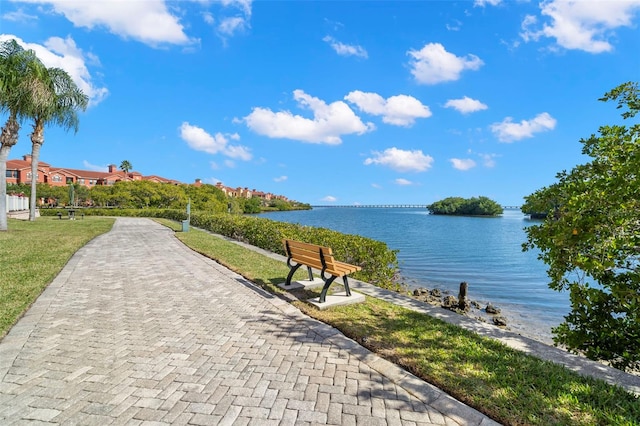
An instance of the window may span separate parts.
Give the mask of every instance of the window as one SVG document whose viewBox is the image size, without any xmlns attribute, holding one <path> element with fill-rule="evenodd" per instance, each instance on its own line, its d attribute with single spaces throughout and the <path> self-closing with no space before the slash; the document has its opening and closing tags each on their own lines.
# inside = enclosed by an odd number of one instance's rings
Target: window
<svg viewBox="0 0 640 426">
<path fill-rule="evenodd" d="M 68 184 L 73 183 L 73 177 L 67 177 L 66 179 L 66 183 Z"/>
<path fill-rule="evenodd" d="M 83 184 L 85 183 L 85 179 L 83 178 L 79 178 L 78 181 L 79 184 Z"/>
<path fill-rule="evenodd" d="M 53 176 L 52 179 L 53 182 L 62 182 L 62 177 L 59 175 L 57 174 Z"/>
<path fill-rule="evenodd" d="M 6 173 L 6 177 L 9 178 L 17 178 L 18 176 L 18 171 L 16 170 L 7 170 Z"/>
</svg>

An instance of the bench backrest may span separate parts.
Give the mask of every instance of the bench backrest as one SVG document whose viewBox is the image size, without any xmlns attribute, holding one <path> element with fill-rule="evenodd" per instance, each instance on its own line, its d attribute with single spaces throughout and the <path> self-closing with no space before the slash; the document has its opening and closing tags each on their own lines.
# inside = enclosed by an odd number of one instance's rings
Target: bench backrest
<svg viewBox="0 0 640 426">
<path fill-rule="evenodd" d="M 324 258 L 325 264 L 328 270 L 335 270 L 335 260 L 333 256 L 331 248 L 308 243 L 285 239 L 283 242 L 287 256 L 297 263 L 303 263 L 319 270 L 323 268 L 322 260 L 320 259 Z"/>
</svg>

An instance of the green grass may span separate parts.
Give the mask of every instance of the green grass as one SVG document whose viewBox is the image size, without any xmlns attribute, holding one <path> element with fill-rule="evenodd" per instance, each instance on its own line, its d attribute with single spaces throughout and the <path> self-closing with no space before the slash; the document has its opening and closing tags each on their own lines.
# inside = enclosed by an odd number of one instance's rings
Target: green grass
<svg viewBox="0 0 640 426">
<path fill-rule="evenodd" d="M 0 337 L 3 337 L 60 271 L 75 252 L 95 237 L 111 229 L 114 219 L 87 217 L 82 220 L 68 221 L 51 217 L 42 217 L 34 222 L 8 219 L 8 231 L 0 233 Z"/>
<path fill-rule="evenodd" d="M 503 344 L 433 318 L 368 296 L 365 303 L 321 311 L 309 304 L 298 301 L 294 302 L 303 312 L 333 326 L 379 355 L 399 365 L 501 423 L 511 425 L 640 425 L 640 399 L 603 381 L 583 377 L 560 366 L 522 353 Z M 283 282 L 289 270 L 285 264 L 225 240 L 197 230 L 186 233 L 176 233 L 177 237 L 191 248 L 219 262 L 273 293 L 283 293 L 276 285 Z M 318 295 L 314 292 L 291 293 L 301 299 Z"/>
<path fill-rule="evenodd" d="M 335 327 L 381 356 L 394 362 L 496 420 L 507 425 L 640 425 L 640 400 L 623 390 L 599 380 L 585 378 L 554 364 L 537 359 L 475 334 L 433 318 L 368 296 L 365 303 L 320 311 L 305 302 L 297 301 L 292 302 L 307 314 Z M 41 217 L 37 222 L 9 221 L 9 232 L 0 233 L 0 332 L 3 336 L 53 278 L 64 266 L 73 253 L 94 237 L 110 229 L 114 220 L 86 216 L 84 220 L 68 221 Z M 193 229 L 189 232 L 176 234 L 185 244 L 239 273 L 269 291 L 284 294 L 276 285 L 283 282 L 289 270 L 285 264 L 204 232 Z M 292 294 L 301 299 L 316 296 L 315 292 L 304 291 Z M 180 224 L 164 220 L 159 221 L 179 231 Z"/>
</svg>

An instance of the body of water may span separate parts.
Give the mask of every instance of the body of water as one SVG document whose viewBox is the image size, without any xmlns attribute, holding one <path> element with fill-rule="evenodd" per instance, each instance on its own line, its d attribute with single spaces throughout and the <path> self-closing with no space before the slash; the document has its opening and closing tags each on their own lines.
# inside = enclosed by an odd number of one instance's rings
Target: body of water
<svg viewBox="0 0 640 426">
<path fill-rule="evenodd" d="M 521 246 L 526 240 L 525 227 L 535 224 L 518 210 L 506 210 L 502 216 L 495 218 L 465 217 L 430 215 L 426 210 L 414 208 L 316 208 L 308 211 L 276 212 L 260 215 L 268 219 L 326 228 L 349 234 L 356 234 L 385 242 L 392 249 L 397 249 L 401 275 L 405 283 L 411 288 L 423 287 L 447 290 L 457 296 L 460 282 L 465 281 L 469 284 L 469 297 L 484 306 L 489 302 L 499 307 L 509 322 L 509 329 L 546 342 L 551 342 L 551 327 L 560 323 L 569 310 L 568 294 L 554 291 L 548 288 L 545 264 L 538 260 L 536 252 L 522 252 Z"/>
</svg>

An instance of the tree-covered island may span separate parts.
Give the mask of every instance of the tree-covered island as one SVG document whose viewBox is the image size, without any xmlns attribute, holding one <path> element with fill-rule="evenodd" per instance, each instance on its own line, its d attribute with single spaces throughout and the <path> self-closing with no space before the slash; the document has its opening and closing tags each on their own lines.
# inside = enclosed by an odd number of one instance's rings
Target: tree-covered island
<svg viewBox="0 0 640 426">
<path fill-rule="evenodd" d="M 497 216 L 503 214 L 503 209 L 501 205 L 487 197 L 482 196 L 465 199 L 461 197 L 449 197 L 426 206 L 431 214 L 442 215 L 478 216 Z"/>
</svg>

